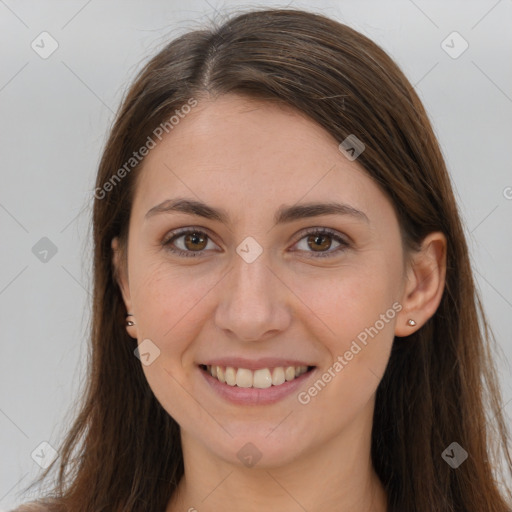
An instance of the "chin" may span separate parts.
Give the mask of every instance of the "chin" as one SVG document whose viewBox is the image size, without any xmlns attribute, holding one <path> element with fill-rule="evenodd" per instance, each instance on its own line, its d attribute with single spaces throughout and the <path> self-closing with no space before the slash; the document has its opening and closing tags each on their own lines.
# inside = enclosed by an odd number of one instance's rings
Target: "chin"
<svg viewBox="0 0 512 512">
<path fill-rule="evenodd" d="M 209 449 L 215 448 L 215 455 L 230 464 L 242 467 L 264 469 L 278 468 L 293 463 L 303 452 L 307 441 L 305 435 L 291 435 L 284 426 L 282 432 L 278 433 L 279 427 L 273 431 L 261 428 L 246 428 L 243 433 L 236 434 L 231 430 L 232 438 L 225 436 L 222 441 L 216 440 L 206 443 Z"/>
</svg>

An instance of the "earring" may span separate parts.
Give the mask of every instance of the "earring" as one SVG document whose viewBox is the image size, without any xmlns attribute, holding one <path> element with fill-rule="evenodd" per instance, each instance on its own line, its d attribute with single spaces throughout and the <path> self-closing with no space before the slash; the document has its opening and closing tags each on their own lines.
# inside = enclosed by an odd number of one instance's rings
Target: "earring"
<svg viewBox="0 0 512 512">
<path fill-rule="evenodd" d="M 131 320 L 126 320 L 126 325 L 129 326 L 133 326 L 135 325 L 133 321 Z M 131 314 L 126 314 L 126 317 L 130 317 L 134 315 Z"/>
<path fill-rule="evenodd" d="M 412 319 L 409 319 L 407 322 L 408 325 L 411 326 L 416 326 L 416 322 Z"/>
</svg>

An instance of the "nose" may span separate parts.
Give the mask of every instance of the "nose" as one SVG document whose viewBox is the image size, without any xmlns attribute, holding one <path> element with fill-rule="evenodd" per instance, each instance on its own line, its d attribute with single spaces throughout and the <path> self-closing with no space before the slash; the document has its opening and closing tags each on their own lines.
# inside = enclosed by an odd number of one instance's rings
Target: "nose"
<svg viewBox="0 0 512 512">
<path fill-rule="evenodd" d="M 215 322 L 217 327 L 223 330 L 231 337 L 244 342 L 264 340 L 284 330 L 289 326 L 291 319 L 289 300 L 291 293 L 279 277 L 277 272 L 269 267 L 267 259 L 262 255 L 250 264 L 241 258 L 235 260 L 234 266 L 224 280 L 224 283 L 215 315 Z"/>
</svg>

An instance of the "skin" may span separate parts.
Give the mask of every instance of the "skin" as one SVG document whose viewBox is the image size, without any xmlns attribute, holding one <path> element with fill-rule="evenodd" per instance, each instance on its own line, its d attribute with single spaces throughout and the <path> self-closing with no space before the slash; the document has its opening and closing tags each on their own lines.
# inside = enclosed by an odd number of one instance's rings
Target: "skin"
<svg viewBox="0 0 512 512">
<path fill-rule="evenodd" d="M 386 494 L 372 467 L 370 449 L 375 393 L 386 367 L 394 336 L 406 336 L 418 329 L 435 313 L 444 288 L 446 240 L 441 233 L 432 233 L 424 240 L 421 250 L 406 258 L 393 205 L 357 162 L 348 160 L 338 149 L 338 142 L 316 123 L 295 110 L 231 94 L 202 101 L 147 155 L 137 185 L 130 221 L 127 254 L 115 238 L 111 246 L 126 307 L 136 325 L 126 328 L 139 343 L 148 338 L 160 349 L 160 356 L 143 369 L 150 387 L 164 408 L 181 426 L 185 473 L 177 493 L 169 500 L 167 511 L 327 511 L 386 511 Z M 197 365 L 212 357 L 294 357 L 317 367 L 298 391 L 308 390 L 365 329 L 371 326 L 397 302 L 402 308 L 326 386 L 304 406 L 295 393 L 272 405 L 234 405 L 219 397 L 205 382 Z M 314 202 L 341 201 L 365 213 L 367 220 L 349 215 L 323 215 L 274 226 L 273 215 L 280 206 Z M 144 218 L 148 211 L 163 200 L 184 196 L 228 211 L 229 224 L 182 213 L 163 213 Z M 199 227 L 207 234 L 207 245 L 175 238 L 174 247 L 203 253 L 195 258 L 173 254 L 162 243 L 173 229 Z M 342 252 L 334 238 L 309 247 L 306 228 L 331 228 L 350 241 Z M 254 238 L 264 251 L 253 263 L 247 263 L 235 250 L 248 235 Z M 249 442 L 263 455 L 254 467 L 245 467 L 236 453 Z M 411 327 L 406 322 L 412 317 L 418 325 Z"/>
</svg>

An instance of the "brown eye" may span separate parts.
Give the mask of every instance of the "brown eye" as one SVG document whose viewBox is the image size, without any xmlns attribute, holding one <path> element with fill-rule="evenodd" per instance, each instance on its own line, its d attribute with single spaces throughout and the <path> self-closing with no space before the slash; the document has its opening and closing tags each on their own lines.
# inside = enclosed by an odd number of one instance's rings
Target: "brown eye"
<svg viewBox="0 0 512 512">
<path fill-rule="evenodd" d="M 340 253 L 351 245 L 345 238 L 336 231 L 325 228 L 316 228 L 306 233 L 296 244 L 301 252 L 307 253 L 309 257 L 329 257 Z M 161 243 L 170 252 L 186 257 L 204 256 L 209 242 L 215 245 L 206 233 L 198 229 L 186 229 L 170 233 L 168 238 Z M 306 247 L 300 247 L 304 239 L 306 242 Z M 338 245 L 331 250 L 333 242 Z"/>
<path fill-rule="evenodd" d="M 205 248 L 207 243 L 207 236 L 198 232 L 194 232 L 184 236 L 184 244 L 186 249 L 194 251 L 197 250 L 201 250 Z"/>
<path fill-rule="evenodd" d="M 315 234 L 307 237 L 308 239 L 308 247 L 316 251 L 317 249 L 323 251 L 329 249 L 331 245 L 331 241 L 330 240 L 331 236 L 319 235 Z"/>
<path fill-rule="evenodd" d="M 169 234 L 169 237 L 162 242 L 162 244 L 167 250 L 180 256 L 191 257 L 202 256 L 209 243 L 213 243 L 205 232 L 197 229 L 186 229 L 174 232 Z"/>
<path fill-rule="evenodd" d="M 316 258 L 321 257 L 330 257 L 339 254 L 351 245 L 345 237 L 337 232 L 328 228 L 314 228 L 305 233 L 296 245 L 300 251 L 306 253 L 308 257 L 312 257 Z M 335 244 L 334 249 L 328 250 L 332 248 L 333 240 Z M 304 239 L 305 243 L 302 242 Z"/>
</svg>

